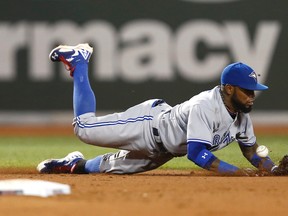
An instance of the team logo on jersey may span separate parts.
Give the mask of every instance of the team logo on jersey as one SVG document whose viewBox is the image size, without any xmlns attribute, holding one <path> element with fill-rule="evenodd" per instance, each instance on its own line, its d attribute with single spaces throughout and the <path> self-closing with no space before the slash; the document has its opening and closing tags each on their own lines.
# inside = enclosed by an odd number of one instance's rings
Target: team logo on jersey
<svg viewBox="0 0 288 216">
<path fill-rule="evenodd" d="M 249 73 L 249 77 L 253 78 L 255 81 L 256 83 L 257 81 L 257 75 L 255 71 L 253 71 L 250 75 Z"/>
<path fill-rule="evenodd" d="M 220 145 L 222 143 L 226 145 L 227 145 L 234 141 L 236 139 L 232 136 L 231 136 L 229 131 L 228 131 L 224 133 L 222 137 L 218 134 L 215 134 L 213 138 L 212 144 L 214 147 Z"/>
<path fill-rule="evenodd" d="M 220 136 L 221 135 L 217 134 L 213 137 L 213 141 L 212 145 L 215 146 L 219 145 L 220 143 Z"/>
<path fill-rule="evenodd" d="M 227 145 L 233 141 L 234 141 L 234 138 L 230 136 L 230 132 L 226 132 L 226 134 L 225 132 L 222 139 L 222 143 L 228 144 Z"/>
</svg>

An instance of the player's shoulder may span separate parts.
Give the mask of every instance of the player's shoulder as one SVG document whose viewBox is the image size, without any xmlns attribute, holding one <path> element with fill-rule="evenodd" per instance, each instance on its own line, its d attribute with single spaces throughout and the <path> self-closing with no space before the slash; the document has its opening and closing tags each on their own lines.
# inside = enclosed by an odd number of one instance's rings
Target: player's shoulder
<svg viewBox="0 0 288 216">
<path fill-rule="evenodd" d="M 199 107 L 201 109 L 209 110 L 213 110 L 213 111 L 219 107 L 219 102 L 221 99 L 221 97 L 219 91 L 219 86 L 217 86 L 212 89 L 204 91 L 194 96 L 187 101 L 187 105 L 191 108 L 195 107 Z"/>
<path fill-rule="evenodd" d="M 218 103 L 220 94 L 219 91 L 219 86 L 217 86 L 212 89 L 208 90 L 202 92 L 197 95 L 196 95 L 190 99 L 192 102 L 202 104 L 213 104 Z"/>
</svg>

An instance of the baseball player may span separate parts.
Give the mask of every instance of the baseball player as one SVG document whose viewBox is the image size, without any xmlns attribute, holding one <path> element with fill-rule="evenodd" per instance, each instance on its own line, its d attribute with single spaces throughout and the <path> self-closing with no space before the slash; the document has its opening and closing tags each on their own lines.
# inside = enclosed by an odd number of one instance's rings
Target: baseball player
<svg viewBox="0 0 288 216">
<path fill-rule="evenodd" d="M 53 62 L 63 62 L 73 78 L 74 91 L 73 95 L 74 119 L 73 124 L 75 133 L 83 142 L 97 146 L 121 149 L 116 153 L 108 153 L 85 161 L 83 154 L 77 151 L 70 153 L 65 157 L 60 159 L 49 159 L 41 162 L 36 169 L 41 173 L 104 173 L 129 174 L 143 172 L 157 168 L 173 158 L 186 155 L 188 159 L 204 169 L 222 174 L 239 175 L 251 175 L 251 169 L 241 169 L 214 156 L 213 151 L 219 150 L 227 146 L 234 141 L 237 141 L 244 156 L 251 164 L 260 170 L 271 173 L 278 168 L 268 156 L 263 158 L 256 155 L 257 143 L 249 113 L 252 109 L 255 99 L 255 91 L 261 91 L 269 88 L 257 82 L 257 75 L 253 69 L 244 63 L 238 62 L 228 65 L 221 74 L 221 85 L 217 86 L 210 90 L 203 92 L 180 104 L 173 106 L 168 105 L 163 99 L 151 99 L 130 108 L 123 112 L 102 116 L 96 116 L 96 99 L 90 85 L 88 77 L 88 62 L 94 49 L 87 44 L 79 44 L 75 46 L 65 46 L 61 45 L 52 50 L 49 56 Z"/>
</svg>

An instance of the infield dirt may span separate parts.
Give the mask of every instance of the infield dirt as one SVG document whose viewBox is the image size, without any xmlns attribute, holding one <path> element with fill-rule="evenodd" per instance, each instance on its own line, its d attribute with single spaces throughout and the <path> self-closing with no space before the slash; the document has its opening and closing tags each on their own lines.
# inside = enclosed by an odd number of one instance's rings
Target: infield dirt
<svg viewBox="0 0 288 216">
<path fill-rule="evenodd" d="M 288 177 L 226 177 L 214 175 L 206 171 L 193 171 L 157 170 L 135 175 L 117 175 L 99 174 L 79 175 L 61 174 L 57 175 L 47 174 L 39 174 L 32 170 L 16 169 L 14 170 L 0 170 L 1 179 L 37 179 L 69 184 L 72 191 L 71 195 L 62 195 L 46 198 L 22 196 L 0 196 L 0 215 L 10 216 L 34 216 L 39 215 L 43 216 L 100 215 L 115 216 L 128 215 L 135 215 L 139 216 L 146 215 L 170 216 L 181 215 L 195 215 L 199 216 L 216 215 L 222 216 L 263 215 L 271 216 L 272 215 L 283 216 L 288 214 L 287 204 L 288 196 Z"/>
</svg>

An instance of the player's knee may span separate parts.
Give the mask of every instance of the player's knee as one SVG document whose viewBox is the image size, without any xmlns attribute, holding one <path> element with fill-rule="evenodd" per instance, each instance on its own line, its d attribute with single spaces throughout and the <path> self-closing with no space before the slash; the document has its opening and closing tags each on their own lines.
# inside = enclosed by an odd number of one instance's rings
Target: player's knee
<svg viewBox="0 0 288 216">
<path fill-rule="evenodd" d="M 85 143 L 89 143 L 89 137 L 87 133 L 87 129 L 85 128 L 81 128 L 76 125 L 74 128 L 74 133 L 81 141 Z"/>
</svg>

